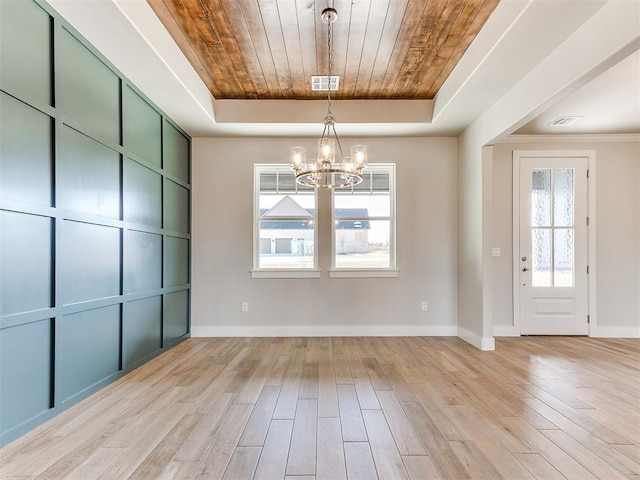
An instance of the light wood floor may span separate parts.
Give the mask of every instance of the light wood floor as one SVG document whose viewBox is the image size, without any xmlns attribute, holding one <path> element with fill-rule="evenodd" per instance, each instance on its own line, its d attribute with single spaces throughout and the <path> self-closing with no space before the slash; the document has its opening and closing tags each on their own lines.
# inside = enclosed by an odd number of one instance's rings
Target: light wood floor
<svg viewBox="0 0 640 480">
<path fill-rule="evenodd" d="M 295 480 L 384 479 L 640 479 L 640 341 L 633 340 L 545 337 L 498 339 L 495 352 L 481 352 L 456 338 L 366 338 L 190 339 L 152 361 L 4 448 L 0 453 L 1 478 L 156 479 L 178 478 Z"/>
</svg>

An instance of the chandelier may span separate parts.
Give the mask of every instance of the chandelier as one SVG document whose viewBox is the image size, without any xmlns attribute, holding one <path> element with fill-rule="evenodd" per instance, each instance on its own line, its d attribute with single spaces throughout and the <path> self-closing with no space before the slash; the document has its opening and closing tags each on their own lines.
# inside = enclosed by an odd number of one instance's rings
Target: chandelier
<svg viewBox="0 0 640 480">
<path fill-rule="evenodd" d="M 321 16 L 322 21 L 328 25 L 328 76 L 327 113 L 323 120 L 324 128 L 321 137 L 318 142 L 317 158 L 306 159 L 306 148 L 298 146 L 291 147 L 291 167 L 295 174 L 296 182 L 300 185 L 318 188 L 347 188 L 361 183 L 363 179 L 362 173 L 367 163 L 367 147 L 363 145 L 355 145 L 351 147 L 351 157 L 345 157 L 342 148 L 335 126 L 335 118 L 331 110 L 332 46 L 333 33 L 332 24 L 337 20 L 337 11 L 333 8 L 328 7 L 323 10 Z M 335 158 L 337 153 L 340 158 Z"/>
</svg>

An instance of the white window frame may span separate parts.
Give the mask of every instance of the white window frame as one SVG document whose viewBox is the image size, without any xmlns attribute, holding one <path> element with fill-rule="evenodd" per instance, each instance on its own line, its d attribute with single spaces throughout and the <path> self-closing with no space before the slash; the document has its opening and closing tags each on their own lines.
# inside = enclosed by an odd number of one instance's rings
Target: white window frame
<svg viewBox="0 0 640 480">
<path fill-rule="evenodd" d="M 389 243 L 390 266 L 387 268 L 339 268 L 335 266 L 336 256 L 336 221 L 345 219 L 335 217 L 335 191 L 332 191 L 331 198 L 331 223 L 332 227 L 331 234 L 331 268 L 329 272 L 330 278 L 368 278 L 388 277 L 393 278 L 398 277 L 399 273 L 396 262 L 396 180 L 395 169 L 396 165 L 393 163 L 376 163 L 367 165 L 365 173 L 385 172 L 389 174 L 390 217 L 367 217 L 368 221 L 383 220 L 389 220 L 390 224 Z"/>
<path fill-rule="evenodd" d="M 292 173 L 289 164 L 254 164 L 254 184 L 253 229 L 253 267 L 251 271 L 252 278 L 320 278 L 320 271 L 318 268 L 318 192 L 314 191 L 314 215 L 313 219 L 314 225 L 314 268 L 263 268 L 259 267 L 260 261 L 260 177 L 261 173 L 272 172 Z"/>
</svg>

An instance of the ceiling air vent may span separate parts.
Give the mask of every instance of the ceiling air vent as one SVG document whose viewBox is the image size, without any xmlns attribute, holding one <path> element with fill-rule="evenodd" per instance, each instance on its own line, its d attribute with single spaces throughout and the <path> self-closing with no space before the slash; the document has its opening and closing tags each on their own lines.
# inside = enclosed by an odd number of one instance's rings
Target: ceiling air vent
<svg viewBox="0 0 640 480">
<path fill-rule="evenodd" d="M 312 91 L 337 91 L 339 86 L 339 76 L 334 75 L 330 76 L 325 75 L 321 76 L 312 76 L 311 79 L 312 87 Z"/>
<path fill-rule="evenodd" d="M 566 126 L 570 125 L 579 120 L 583 118 L 582 116 L 561 116 L 549 124 L 549 126 Z"/>
</svg>

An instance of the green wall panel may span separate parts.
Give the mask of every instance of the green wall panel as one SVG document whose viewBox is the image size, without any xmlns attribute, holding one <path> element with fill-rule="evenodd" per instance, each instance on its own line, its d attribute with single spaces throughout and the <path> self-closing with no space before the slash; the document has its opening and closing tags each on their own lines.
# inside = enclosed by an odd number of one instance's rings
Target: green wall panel
<svg viewBox="0 0 640 480">
<path fill-rule="evenodd" d="M 11 429 L 33 417 L 46 411 L 51 407 L 52 339 L 52 328 L 50 319 L 26 324 L 0 330 L 0 396 L 0 431 L 4 432 Z"/>
<path fill-rule="evenodd" d="M 120 294 L 120 268 L 121 244 L 120 229 L 106 226 L 70 221 L 65 221 L 62 242 L 62 287 L 60 292 L 63 304 L 71 304 L 86 301 L 116 296 Z"/>
<path fill-rule="evenodd" d="M 58 347 L 60 363 L 59 370 L 60 375 L 58 386 L 63 402 L 109 376 L 118 372 L 120 368 L 120 305 L 113 305 L 63 316 L 58 331 Z"/>
<path fill-rule="evenodd" d="M 186 290 L 165 294 L 163 319 L 164 323 L 164 343 L 165 345 L 174 341 L 189 332 L 188 331 L 189 307 L 189 292 Z"/>
<path fill-rule="evenodd" d="M 127 278 L 127 293 L 131 293 L 147 291 L 162 288 L 162 235 L 135 231 L 128 231 L 128 251 L 126 268 Z"/>
<path fill-rule="evenodd" d="M 0 330 L 0 363 L 2 367 L 0 371 L 0 408 L 2 412 L 0 416 L 0 432 L 8 430 L 51 408 L 51 374 L 52 368 L 51 357 L 51 319 L 39 321 Z M 21 388 L 14 388 L 19 384 Z"/>
<path fill-rule="evenodd" d="M 49 15 L 33 2 L 22 0 L 0 0 L 0 88 L 13 94 L 20 94 L 49 105 L 51 104 L 51 20 Z"/>
<path fill-rule="evenodd" d="M 124 93 L 124 110 L 123 114 L 124 136 L 124 146 L 147 161 L 160 167 L 162 162 L 162 133 L 161 129 L 162 125 L 162 119 L 159 113 L 128 86 Z"/>
<path fill-rule="evenodd" d="M 112 71 L 87 48 L 70 33 L 63 28 L 59 38 L 56 74 L 58 82 L 58 106 L 63 108 L 65 114 L 87 127 L 90 132 L 94 132 L 102 138 L 118 144 L 120 139 L 120 78 Z"/>
<path fill-rule="evenodd" d="M 6 198 L 48 206 L 52 206 L 53 192 L 52 133 L 52 121 L 48 116 L 15 99 L 4 93 L 0 93 L 0 196 Z"/>
<path fill-rule="evenodd" d="M 181 133 L 169 122 L 165 120 L 164 125 L 164 146 L 163 150 L 164 158 L 164 170 L 169 173 L 175 176 L 184 182 L 189 183 L 190 176 L 189 167 L 189 140 Z"/>
<path fill-rule="evenodd" d="M 67 210 L 112 218 L 120 220 L 120 155 L 116 152 L 88 137 L 64 125 L 60 134 L 59 151 L 59 161 L 61 165 L 63 208 Z"/>
<path fill-rule="evenodd" d="M 52 307 L 53 291 L 53 260 L 52 256 L 53 236 L 52 218 L 0 210 L 0 315 L 6 315 L 48 308 Z"/>
<path fill-rule="evenodd" d="M 162 179 L 161 175 L 128 158 L 125 160 L 124 183 L 124 219 L 128 222 L 152 227 L 161 228 L 162 224 Z"/>
<path fill-rule="evenodd" d="M 165 180 L 165 197 L 164 220 L 164 228 L 170 231 L 174 231 L 182 233 L 189 233 L 189 191 L 183 187 L 170 180 Z"/>
<path fill-rule="evenodd" d="M 189 283 L 189 239 L 166 236 L 165 241 L 164 281 L 164 287 L 182 285 Z"/>
<path fill-rule="evenodd" d="M 125 320 L 126 330 L 127 364 L 128 365 L 152 353 L 161 347 L 162 302 L 162 296 L 158 296 L 134 301 L 128 303 Z"/>
</svg>

